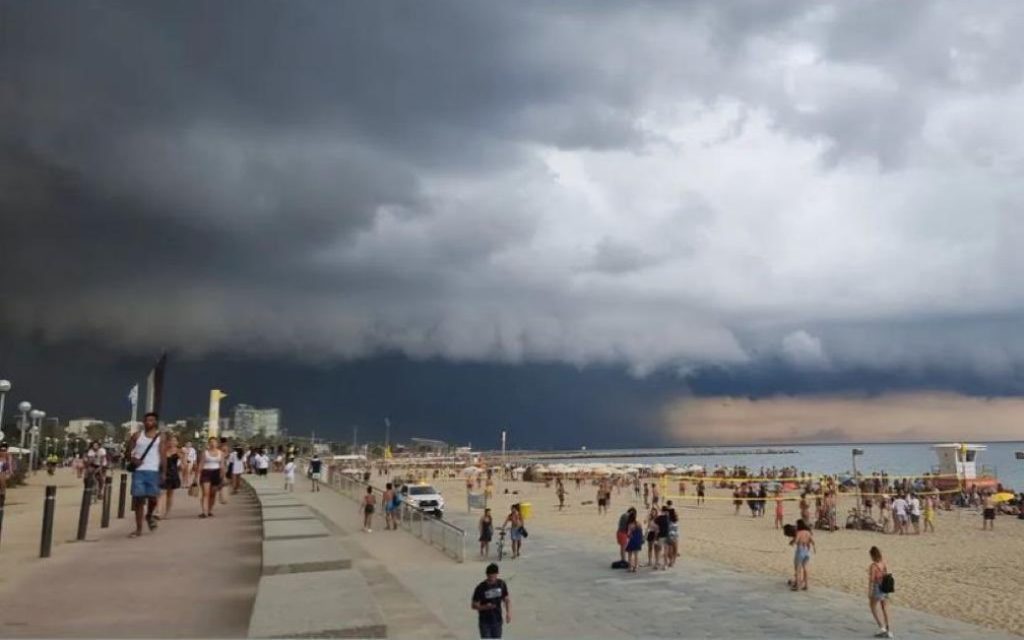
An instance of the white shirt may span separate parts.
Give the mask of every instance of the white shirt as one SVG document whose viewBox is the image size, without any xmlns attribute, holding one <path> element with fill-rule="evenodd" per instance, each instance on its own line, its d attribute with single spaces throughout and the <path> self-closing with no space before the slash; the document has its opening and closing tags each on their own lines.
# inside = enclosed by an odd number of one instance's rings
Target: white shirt
<svg viewBox="0 0 1024 640">
<path fill-rule="evenodd" d="M 91 449 L 87 450 L 86 459 L 87 463 L 91 466 L 107 467 L 107 455 L 106 450 L 102 447 L 95 450 Z"/>
<path fill-rule="evenodd" d="M 138 435 L 132 453 L 132 458 L 142 460 L 137 468 L 138 471 L 159 471 L 160 467 L 160 442 L 161 436 L 158 430 L 155 434 L 153 438 L 148 437 L 143 430 Z"/>
<path fill-rule="evenodd" d="M 921 504 L 919 498 L 913 497 L 910 501 L 910 506 L 911 514 L 917 516 L 921 516 Z"/>
<path fill-rule="evenodd" d="M 244 473 L 244 461 L 241 457 L 237 455 L 237 452 L 232 451 L 228 460 L 228 464 L 231 465 L 232 473 L 236 475 L 240 475 Z"/>
<path fill-rule="evenodd" d="M 285 466 L 285 470 L 286 478 L 293 481 L 295 477 L 295 462 L 288 462 Z"/>
<path fill-rule="evenodd" d="M 223 460 L 223 453 L 218 448 L 212 451 L 208 449 L 204 451 L 203 470 L 216 470 L 220 469 L 222 458 Z"/>
<path fill-rule="evenodd" d="M 198 455 L 196 449 L 193 447 L 185 447 L 186 456 L 186 460 L 188 464 L 193 465 L 196 463 Z"/>
<path fill-rule="evenodd" d="M 902 498 L 897 498 L 893 503 L 892 507 L 895 514 L 900 515 L 906 515 L 908 505 L 907 501 Z"/>
<path fill-rule="evenodd" d="M 269 457 L 261 454 L 257 454 L 256 459 L 256 464 L 258 469 L 265 469 L 269 468 Z"/>
</svg>

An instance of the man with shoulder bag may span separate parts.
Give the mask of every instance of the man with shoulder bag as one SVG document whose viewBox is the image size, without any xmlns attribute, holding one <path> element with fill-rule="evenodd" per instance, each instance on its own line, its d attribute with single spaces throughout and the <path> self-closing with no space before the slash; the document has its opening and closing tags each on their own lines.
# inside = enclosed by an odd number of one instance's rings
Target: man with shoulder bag
<svg viewBox="0 0 1024 640">
<path fill-rule="evenodd" d="M 133 510 L 135 514 L 136 528 L 129 536 L 133 538 L 141 536 L 144 519 L 151 531 L 157 528 L 155 512 L 157 506 L 166 459 L 166 444 L 158 426 L 158 414 L 151 412 L 145 415 L 143 429 L 132 435 L 127 448 L 130 457 L 128 469 L 132 474 L 131 490 Z"/>
</svg>

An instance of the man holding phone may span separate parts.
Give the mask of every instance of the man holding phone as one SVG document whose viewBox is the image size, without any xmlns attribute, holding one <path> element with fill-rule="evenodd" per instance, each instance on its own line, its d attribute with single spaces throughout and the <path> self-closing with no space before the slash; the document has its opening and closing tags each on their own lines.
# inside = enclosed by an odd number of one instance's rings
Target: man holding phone
<svg viewBox="0 0 1024 640">
<path fill-rule="evenodd" d="M 478 584 L 473 594 L 471 607 L 479 613 L 479 629 L 481 638 L 501 638 L 503 626 L 502 622 L 502 604 L 505 608 L 504 622 L 511 624 L 511 618 L 509 592 L 506 583 L 499 578 L 499 568 L 497 564 L 491 563 L 486 567 L 486 580 Z"/>
</svg>

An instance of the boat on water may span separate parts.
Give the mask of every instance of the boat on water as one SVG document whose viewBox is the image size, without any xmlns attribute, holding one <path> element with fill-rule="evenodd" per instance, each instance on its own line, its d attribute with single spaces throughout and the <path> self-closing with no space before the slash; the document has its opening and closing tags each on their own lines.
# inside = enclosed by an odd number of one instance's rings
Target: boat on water
<svg viewBox="0 0 1024 640">
<path fill-rule="evenodd" d="M 939 490 L 950 490 L 962 488 L 969 491 L 973 488 L 980 490 L 996 490 L 1000 484 L 994 467 L 978 464 L 979 454 L 987 449 L 986 445 L 966 443 L 941 443 L 932 446 L 940 462 L 932 471 L 938 476 L 932 481 Z"/>
</svg>

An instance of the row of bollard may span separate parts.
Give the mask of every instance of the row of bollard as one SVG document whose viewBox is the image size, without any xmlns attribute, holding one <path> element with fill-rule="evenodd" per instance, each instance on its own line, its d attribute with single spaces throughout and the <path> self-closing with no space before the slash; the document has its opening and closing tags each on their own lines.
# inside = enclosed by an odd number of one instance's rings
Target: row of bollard
<svg viewBox="0 0 1024 640">
<path fill-rule="evenodd" d="M 108 528 L 110 523 L 112 496 L 112 478 L 105 478 L 98 488 L 92 478 L 86 481 L 80 508 L 76 541 L 85 541 L 88 529 L 90 508 L 94 498 L 94 494 L 98 489 L 102 503 L 101 528 Z M 40 558 L 50 557 L 51 552 L 57 487 L 49 484 L 45 489 L 40 551 Z M 123 519 L 125 515 L 127 488 L 127 474 L 121 474 L 117 514 L 117 519 Z M 2 530 L 5 495 L 0 493 L 0 536 L 2 536 Z"/>
</svg>

